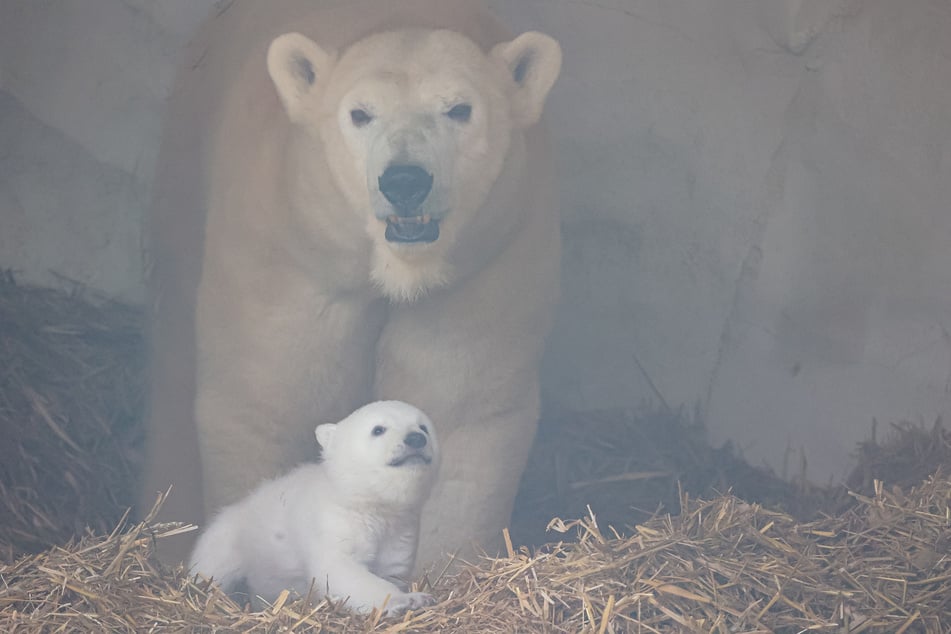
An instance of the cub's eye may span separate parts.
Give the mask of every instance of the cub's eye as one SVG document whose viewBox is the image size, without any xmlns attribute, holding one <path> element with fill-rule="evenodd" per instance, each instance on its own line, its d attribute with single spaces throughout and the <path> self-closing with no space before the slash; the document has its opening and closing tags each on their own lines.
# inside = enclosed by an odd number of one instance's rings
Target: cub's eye
<svg viewBox="0 0 951 634">
<path fill-rule="evenodd" d="M 373 436 L 380 436 L 384 434 L 386 430 L 386 428 L 380 425 L 378 425 L 373 428 L 371 432 Z"/>
<path fill-rule="evenodd" d="M 446 114 L 449 118 L 457 122 L 464 123 L 468 122 L 471 118 L 472 108 L 471 104 L 462 103 L 452 107 Z"/>
<path fill-rule="evenodd" d="M 370 123 L 374 117 L 366 111 L 358 108 L 350 111 L 351 121 L 355 127 L 362 127 Z"/>
<path fill-rule="evenodd" d="M 425 424 L 421 424 L 420 427 L 421 431 L 426 434 L 428 435 L 429 433 L 427 426 Z"/>
</svg>

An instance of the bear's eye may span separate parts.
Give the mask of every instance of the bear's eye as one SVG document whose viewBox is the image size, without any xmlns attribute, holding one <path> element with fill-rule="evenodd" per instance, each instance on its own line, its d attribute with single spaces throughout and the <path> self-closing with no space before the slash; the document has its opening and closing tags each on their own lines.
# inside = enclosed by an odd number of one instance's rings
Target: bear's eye
<svg viewBox="0 0 951 634">
<path fill-rule="evenodd" d="M 374 117 L 365 110 L 357 108 L 350 111 L 351 120 L 354 126 L 359 128 L 365 126 L 371 122 Z"/>
<path fill-rule="evenodd" d="M 452 107 L 446 114 L 449 118 L 457 122 L 464 123 L 468 122 L 470 120 L 472 111 L 472 105 L 465 103 L 459 104 Z"/>
<path fill-rule="evenodd" d="M 429 433 L 427 426 L 425 424 L 421 424 L 420 427 L 421 431 L 426 434 L 428 435 Z"/>
<path fill-rule="evenodd" d="M 382 425 L 378 425 L 373 428 L 371 432 L 373 436 L 380 436 L 384 434 L 386 430 L 385 427 L 381 426 Z"/>
</svg>

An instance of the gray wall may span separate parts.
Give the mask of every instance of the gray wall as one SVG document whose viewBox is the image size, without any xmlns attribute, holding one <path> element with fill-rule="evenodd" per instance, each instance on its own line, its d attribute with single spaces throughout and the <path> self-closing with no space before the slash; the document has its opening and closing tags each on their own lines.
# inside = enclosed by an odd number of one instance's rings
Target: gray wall
<svg viewBox="0 0 951 634">
<path fill-rule="evenodd" d="M 805 450 L 813 480 L 842 475 L 855 442 L 867 435 L 873 417 L 883 422 L 951 413 L 951 6 L 944 0 L 495 0 L 494 5 L 519 29 L 542 29 L 561 39 L 565 54 L 564 73 L 552 96 L 549 120 L 558 146 L 563 204 L 565 295 L 546 363 L 545 390 L 551 402 L 578 409 L 637 405 L 660 394 L 671 406 L 699 406 L 717 442 L 731 437 L 751 459 L 781 468 L 786 450 Z M 201 17 L 215 5 L 211 0 L 0 0 L 0 266 L 18 268 L 24 279 L 56 284 L 55 271 L 134 300 L 142 299 L 141 222 L 159 136 L 159 116 L 179 51 Z"/>
</svg>

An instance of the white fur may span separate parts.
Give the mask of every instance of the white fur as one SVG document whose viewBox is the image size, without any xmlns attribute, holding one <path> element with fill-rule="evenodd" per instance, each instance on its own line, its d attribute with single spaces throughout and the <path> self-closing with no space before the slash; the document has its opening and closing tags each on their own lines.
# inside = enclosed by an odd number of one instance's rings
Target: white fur
<svg viewBox="0 0 951 634">
<path fill-rule="evenodd" d="M 228 593 L 245 581 L 251 594 L 272 602 L 284 588 L 306 595 L 311 586 L 318 595 L 347 600 L 348 607 L 362 613 L 385 605 L 389 615 L 433 603 L 430 594 L 403 591 L 399 586 L 412 571 L 417 545 L 420 509 L 429 491 L 439 463 L 434 426 L 424 414 L 414 407 L 396 400 L 365 405 L 338 424 L 323 424 L 315 429 L 323 451 L 322 463 L 301 465 L 282 477 L 262 483 L 249 496 L 221 510 L 198 541 L 189 563 L 194 572 L 215 580 Z M 410 434 L 427 439 L 424 446 L 415 448 L 406 444 Z"/>
<path fill-rule="evenodd" d="M 424 512 L 421 564 L 476 543 L 490 547 L 507 521 L 538 418 L 538 365 L 558 292 L 560 245 L 551 152 L 537 122 L 562 61 L 557 42 L 537 32 L 513 38 L 474 0 L 235 0 L 201 29 L 173 93 L 152 214 L 155 298 L 149 455 L 144 507 L 174 481 L 163 519 L 194 521 L 242 497 L 258 483 L 309 457 L 308 435 L 313 420 L 336 420 L 370 399 L 402 399 L 420 406 L 439 422 L 447 468 Z M 429 243 L 396 243 L 385 238 L 393 207 L 379 186 L 382 169 L 405 161 L 432 175 L 432 188 L 416 213 L 439 221 L 439 238 Z M 461 104 L 470 107 L 469 119 L 451 114 Z"/>
</svg>

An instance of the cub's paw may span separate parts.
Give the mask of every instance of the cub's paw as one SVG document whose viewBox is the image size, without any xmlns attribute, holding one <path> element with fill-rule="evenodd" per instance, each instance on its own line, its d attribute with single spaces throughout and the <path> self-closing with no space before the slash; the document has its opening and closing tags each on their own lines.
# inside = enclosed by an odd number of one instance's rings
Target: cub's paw
<svg viewBox="0 0 951 634">
<path fill-rule="evenodd" d="M 416 592 L 410 592 L 391 596 L 384 611 L 384 616 L 392 616 L 401 614 L 408 610 L 415 609 L 432 605 L 436 602 L 434 597 L 428 593 Z"/>
</svg>

